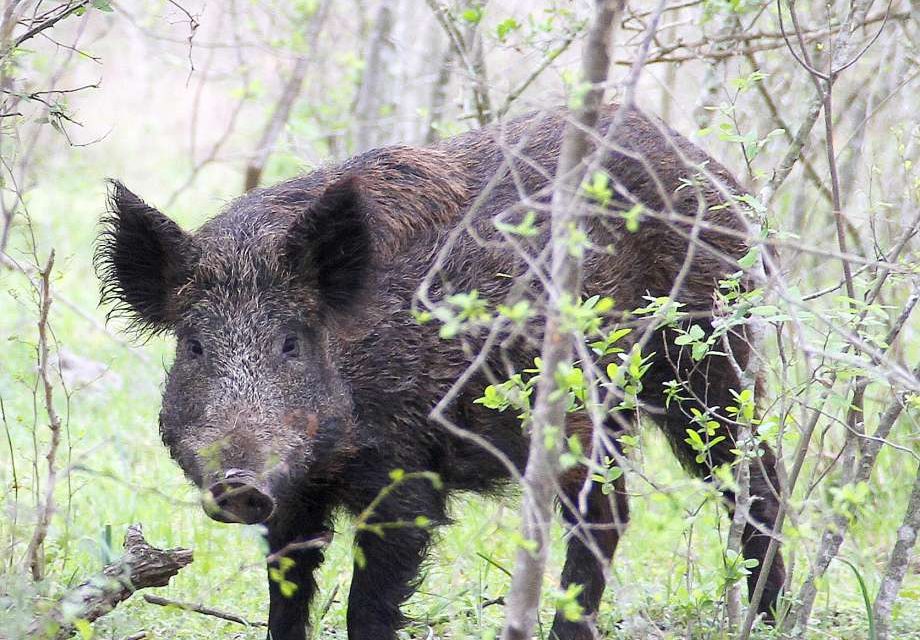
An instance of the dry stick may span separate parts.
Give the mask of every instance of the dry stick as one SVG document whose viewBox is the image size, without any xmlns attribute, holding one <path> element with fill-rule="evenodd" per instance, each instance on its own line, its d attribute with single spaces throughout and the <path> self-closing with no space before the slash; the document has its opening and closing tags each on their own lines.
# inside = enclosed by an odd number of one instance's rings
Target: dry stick
<svg viewBox="0 0 920 640">
<path fill-rule="evenodd" d="M 902 524 L 898 530 L 897 540 L 891 553 L 873 608 L 873 614 L 877 640 L 889 640 L 891 612 L 909 565 L 912 551 L 920 531 L 920 466 L 915 475 L 914 485 Z"/>
<path fill-rule="evenodd" d="M 244 182 L 243 191 L 247 192 L 259 185 L 263 171 L 278 138 L 287 122 L 293 105 L 301 91 L 306 72 L 310 63 L 310 57 L 306 55 L 297 56 L 294 66 L 273 112 L 264 130 L 257 146 L 255 154 L 246 168 Z"/>
<path fill-rule="evenodd" d="M 209 616 L 251 627 L 266 627 L 267 623 L 259 621 L 255 622 L 249 621 L 242 617 L 236 614 L 208 607 L 201 604 L 197 604 L 177 601 L 149 594 L 144 594 L 143 599 L 147 602 L 153 605 L 175 607 L 187 611 Z"/>
<path fill-rule="evenodd" d="M 19 493 L 20 485 L 19 478 L 16 466 L 16 457 L 14 447 L 12 441 L 10 428 L 7 420 L 5 407 L 2 394 L 0 394 L 0 421 L 3 425 L 10 456 L 10 468 L 12 479 L 12 483 L 11 487 L 13 495 L 12 502 L 13 507 L 12 513 L 9 517 L 10 549 L 15 548 L 17 543 L 18 517 L 18 509 L 15 505 L 19 505 Z M 14 554 L 9 554 L 9 568 L 12 569 L 14 561 Z"/>
<path fill-rule="evenodd" d="M 848 252 L 834 145 L 833 111 L 832 104 L 833 86 L 841 70 L 853 62 L 839 63 L 840 49 L 829 59 L 829 70 L 822 85 L 822 76 L 812 65 L 806 48 L 801 40 L 801 31 L 797 23 L 794 7 L 790 7 L 804 62 L 803 66 L 808 70 L 818 92 L 823 94 L 823 107 L 825 126 L 825 144 L 831 183 L 833 210 L 838 246 L 842 254 Z M 784 626 L 789 629 L 791 623 L 798 629 L 797 636 L 804 635 L 817 592 L 816 580 L 822 576 L 842 543 L 847 518 L 841 514 L 833 518 L 838 521 L 843 520 L 844 527 L 834 527 L 834 531 L 826 530 L 819 548 L 816 561 L 799 593 L 799 604 L 795 615 L 791 617 Z M 846 480 L 853 480 L 854 464 L 856 453 L 856 438 L 865 432 L 860 420 L 864 413 L 864 394 L 866 385 L 860 377 L 852 383 L 853 391 L 846 418 L 845 449 L 847 453 L 843 467 Z M 851 305 L 855 304 L 855 286 L 849 261 L 842 260 L 845 288 Z M 862 323 L 861 315 L 855 323 L 854 331 L 858 332 Z M 844 44 L 844 55 L 849 55 Z M 864 10 L 868 11 L 868 1 Z"/>
<path fill-rule="evenodd" d="M 739 489 L 735 498 L 734 510 L 729 530 L 726 548 L 730 552 L 728 559 L 731 563 L 735 563 L 736 570 L 742 558 L 742 549 L 743 535 L 746 525 L 750 519 L 749 513 L 751 504 L 750 485 L 750 465 L 751 431 L 750 426 L 744 425 L 739 431 L 739 438 L 736 446 L 742 451 L 736 472 L 736 481 Z M 742 618 L 741 579 L 734 582 L 727 590 L 726 597 L 726 613 L 728 620 L 729 633 L 733 635 L 740 626 Z"/>
<path fill-rule="evenodd" d="M 88 323 L 96 331 L 104 335 L 120 346 L 124 347 L 128 353 L 144 362 L 149 362 L 150 358 L 143 352 L 136 348 L 133 344 L 110 331 L 94 316 L 57 292 L 55 296 L 55 301 L 68 308 Z M 7 268 L 18 271 L 30 279 L 38 270 L 35 266 L 21 264 L 0 250 L 0 268 Z"/>
<path fill-rule="evenodd" d="M 50 612 L 31 624 L 29 637 L 38 640 L 63 640 L 70 637 L 74 630 L 74 621 L 81 620 L 91 622 L 108 613 L 138 590 L 145 588 L 166 586 L 171 578 L 194 559 L 191 550 L 180 548 L 164 550 L 152 546 L 144 539 L 141 526 L 137 524 L 128 527 L 124 543 L 125 553 L 121 558 L 106 566 L 100 574 L 95 575 L 67 593 L 62 599 L 57 602 Z"/>
<path fill-rule="evenodd" d="M 742 558 L 743 544 L 743 535 L 747 524 L 753 523 L 750 517 L 751 496 L 750 489 L 750 459 L 755 456 L 757 445 L 753 441 L 752 425 L 739 413 L 737 417 L 740 422 L 738 439 L 735 446 L 740 451 L 736 479 L 738 487 L 726 547 L 732 553 L 728 560 L 735 563 L 733 569 L 737 568 Z M 761 361 L 766 323 L 760 318 L 753 318 L 748 327 L 747 337 L 749 345 L 749 357 L 743 371 L 733 352 L 731 342 L 727 333 L 722 338 L 729 362 L 735 370 L 741 390 L 754 389 L 762 367 Z M 726 610 L 730 635 L 735 636 L 742 620 L 741 588 L 742 580 L 738 579 L 728 589 L 726 595 Z M 765 279 L 762 263 L 757 270 L 756 276 L 762 283 Z"/>
<path fill-rule="evenodd" d="M 789 631 L 797 631 L 796 636 L 803 637 L 817 593 L 817 580 L 824 575 L 832 560 L 838 553 L 850 524 L 847 514 L 838 512 L 825 528 L 816 558 L 806 580 L 800 589 L 798 599 L 799 605 L 795 615 L 786 626 Z M 849 480 L 852 485 L 868 482 L 877 457 L 903 407 L 902 400 L 899 396 L 881 418 L 879 424 L 871 438 L 863 438 L 863 452 Z M 900 316 L 888 336 L 890 345 L 908 319 L 909 311 Z M 914 377 L 920 377 L 920 363 L 913 370 Z M 909 310 L 914 309 L 912 304 Z"/>
<path fill-rule="evenodd" d="M 464 37 L 466 44 L 466 48 L 470 57 L 474 74 L 474 97 L 478 92 L 477 121 L 480 126 L 484 126 L 495 119 L 491 104 L 491 98 L 489 94 L 489 85 L 481 21 L 469 23 L 464 31 Z"/>
<path fill-rule="evenodd" d="M 832 204 L 838 247 L 842 253 L 847 253 L 846 227 L 848 222 L 845 218 L 842 207 L 840 185 L 834 149 L 834 132 L 832 99 L 834 86 L 838 72 L 834 67 L 835 60 L 833 55 L 828 59 L 829 68 L 826 76 L 815 69 L 802 37 L 802 31 L 798 23 L 794 5 L 790 5 L 790 13 L 800 47 L 801 59 L 790 49 L 797 61 L 808 71 L 818 93 L 824 96 L 823 110 L 825 126 L 825 147 L 831 183 Z M 853 398 L 846 422 L 847 426 L 845 450 L 847 453 L 843 465 L 845 476 L 851 472 L 853 458 L 855 454 L 856 416 L 863 414 L 864 387 L 856 383 L 854 389 Z M 846 291 L 851 305 L 855 304 L 855 285 L 849 260 L 841 260 Z M 853 332 L 858 332 L 861 322 L 856 322 Z M 780 12 L 779 19 L 782 28 L 782 16 Z"/>
<path fill-rule="evenodd" d="M 475 56 L 467 45 L 463 36 L 457 27 L 447 7 L 437 0 L 426 0 L 441 27 L 447 35 L 471 79 L 473 95 L 478 123 L 483 126 L 489 123 L 493 118 L 487 77 L 485 77 L 483 65 L 484 59 L 480 52 Z"/>
<path fill-rule="evenodd" d="M 557 445 L 548 441 L 547 434 L 551 428 L 561 428 L 565 421 L 566 405 L 564 396 L 557 393 L 555 375 L 558 366 L 572 359 L 572 342 L 563 324 L 562 305 L 569 296 L 577 298 L 581 273 L 581 261 L 567 250 L 572 224 L 578 224 L 579 191 L 586 169 L 584 162 L 590 152 L 588 131 L 596 125 L 610 63 L 609 50 L 613 23 L 623 11 L 623 1 L 596 0 L 594 18 L 585 47 L 582 73 L 590 87 L 581 106 L 574 115 L 574 122 L 566 123 L 551 206 L 551 245 L 552 251 L 551 286 L 547 292 L 549 301 L 542 353 L 543 370 L 538 383 L 531 426 L 529 454 L 523 481 L 522 537 L 536 545 L 530 550 L 520 547 L 517 552 L 511 587 L 507 598 L 506 617 L 502 635 L 503 640 L 529 640 L 538 617 L 543 575 L 548 551 L 549 529 L 558 465 Z"/>
<path fill-rule="evenodd" d="M 789 126 L 781 114 L 772 96 L 763 82 L 755 82 L 755 87 L 763 100 L 774 121 L 782 130 L 784 135 L 790 143 L 794 142 L 794 138 Z M 821 179 L 811 162 L 804 155 L 799 158 L 806 175 L 826 200 L 831 201 L 831 192 Z M 745 56 L 753 70 L 758 70 L 759 66 L 753 53 L 747 51 Z"/>
<path fill-rule="evenodd" d="M 661 49 L 653 54 L 648 60 L 648 64 L 660 64 L 664 63 L 675 64 L 693 61 L 704 61 L 711 62 L 748 54 L 780 49 L 786 46 L 782 39 L 782 33 L 766 33 L 739 36 L 739 40 L 763 39 L 772 41 L 739 49 L 722 51 L 713 51 L 697 50 L 701 47 L 707 47 L 714 41 L 710 38 L 687 44 L 677 44 Z M 856 25 L 852 30 L 878 22 L 907 22 L 910 18 L 910 13 L 905 11 L 886 14 L 883 12 L 870 18 L 866 18 Z M 803 32 L 803 38 L 808 44 L 829 35 L 835 34 L 840 35 L 841 27 L 835 27 L 831 29 Z M 662 51 L 674 51 L 683 48 L 688 48 L 692 51 L 685 54 L 669 55 Z M 613 64 L 620 66 L 629 66 L 633 63 L 627 59 L 616 59 Z"/>
<path fill-rule="evenodd" d="M 241 94 L 232 111 L 223 132 L 211 146 L 209 151 L 202 160 L 195 162 L 194 158 L 197 145 L 197 134 L 201 97 L 208 79 L 209 71 L 217 52 L 215 48 L 210 48 L 200 74 L 200 79 L 193 100 L 192 114 L 190 119 L 189 156 L 192 161 L 192 168 L 181 185 L 175 189 L 166 201 L 164 207 L 168 210 L 178 198 L 183 193 L 193 184 L 202 170 L 217 159 L 220 152 L 235 130 L 237 121 L 245 105 L 252 97 L 248 88 L 250 84 L 250 70 L 243 60 L 239 48 L 236 53 L 239 66 L 242 70 L 240 76 Z M 230 2 L 233 24 L 234 40 L 239 42 L 238 19 L 235 0 Z M 226 15 L 222 13 L 216 26 L 219 32 L 223 31 L 223 20 Z"/>
<path fill-rule="evenodd" d="M 623 102 L 615 113 L 604 137 L 593 131 L 585 132 L 595 137 L 598 149 L 588 161 L 585 175 L 593 175 L 601 166 L 606 153 L 617 148 L 614 139 L 626 113 L 635 108 L 635 96 L 639 78 L 644 68 L 651 42 L 655 39 L 661 17 L 665 10 L 666 0 L 659 0 L 645 31 L 645 35 L 639 47 L 632 67 L 624 83 L 625 88 Z M 589 414 L 592 423 L 591 456 L 594 464 L 603 465 L 602 453 L 609 452 L 622 471 L 636 471 L 608 435 L 604 425 L 604 417 L 610 415 L 607 404 L 616 394 L 605 394 L 604 401 L 599 397 L 598 384 L 609 382 L 604 373 L 594 366 L 585 367 L 586 385 L 589 390 L 590 405 Z M 560 503 L 577 517 L 577 526 L 569 530 L 585 545 L 605 571 L 605 578 L 609 580 L 610 558 L 601 551 L 593 537 L 582 532 L 589 529 L 583 519 L 588 509 L 588 496 L 595 482 L 590 473 L 585 478 L 577 498 L 577 505 L 572 505 L 564 492 L 558 491 Z M 688 241 L 688 250 L 683 264 L 672 286 L 672 294 L 680 287 L 687 274 L 695 252 L 695 242 L 699 229 L 695 222 L 701 218 L 696 215 Z M 572 334 L 576 359 L 584 363 L 592 363 L 594 358 L 586 350 L 586 336 L 579 331 Z M 637 344 L 639 349 L 643 349 L 652 335 L 648 327 Z M 614 527 L 621 530 L 626 524 L 620 520 L 618 511 L 614 508 Z M 662 192 L 662 202 L 669 203 L 668 198 Z M 654 488 L 656 484 L 644 478 Z M 601 215 L 609 213 L 606 209 Z"/>
<path fill-rule="evenodd" d="M 797 629 L 796 637 L 802 637 L 817 593 L 816 581 L 826 570 L 830 563 L 837 554 L 849 525 L 848 515 L 838 512 L 824 531 L 818 555 L 805 583 L 800 591 L 799 599 L 801 603 L 798 610 L 798 615 L 794 617 L 793 631 Z M 898 396 L 882 416 L 873 436 L 865 441 L 865 451 L 861 458 L 852 482 L 855 484 L 868 481 L 877 457 L 904 405 L 906 399 Z M 914 375 L 920 376 L 920 363 L 914 368 Z"/>
<path fill-rule="evenodd" d="M 277 140 L 287 122 L 292 108 L 301 91 L 305 75 L 314 56 L 319 35 L 327 14 L 329 0 L 324 0 L 313 15 L 307 40 L 310 50 L 296 58 L 295 64 L 273 113 L 262 134 L 254 156 L 247 167 L 244 182 L 244 193 L 258 186 L 266 164 Z"/>
<path fill-rule="evenodd" d="M 534 71 L 516 87 L 510 91 L 501 107 L 497 111 L 496 118 L 500 119 L 508 112 L 514 101 L 518 99 L 524 92 L 558 57 L 568 49 L 575 39 L 577 32 L 575 32 L 566 37 L 560 46 L 548 53 Z"/>
<path fill-rule="evenodd" d="M 693 111 L 693 118 L 697 127 L 701 129 L 708 127 L 711 122 L 717 103 L 718 91 L 723 85 L 721 76 L 725 68 L 724 59 L 707 65 L 698 101 Z M 709 49 L 713 52 L 723 52 L 732 46 L 743 28 L 741 22 L 730 9 L 727 13 L 721 15 L 717 32 L 718 34 L 713 40 Z"/>
<path fill-rule="evenodd" d="M 750 599 L 749 608 L 738 640 L 748 640 L 757 616 L 757 607 L 762 597 L 769 573 L 778 550 L 780 536 L 787 511 L 788 503 L 804 463 L 813 433 L 821 414 L 820 408 L 831 394 L 833 384 L 824 390 L 819 401 L 819 410 L 814 411 L 803 432 L 797 450 L 794 465 L 789 477 L 789 485 L 783 488 L 784 499 L 780 504 L 770 541 L 762 563 L 761 572 Z M 767 208 L 799 158 L 825 101 L 823 88 L 819 84 L 816 93 L 789 149 L 777 168 L 771 181 L 761 192 L 760 200 Z M 849 12 L 833 43 L 832 68 L 841 69 L 847 61 L 851 51 L 850 37 L 863 22 L 873 0 L 858 0 L 852 4 Z"/>
<path fill-rule="evenodd" d="M 866 468 L 859 471 L 868 478 L 878 452 L 889 432 L 897 413 L 895 413 L 889 423 L 888 416 L 897 407 L 892 406 L 880 421 L 880 425 L 870 440 L 873 448 L 868 448 L 860 464 Z M 800 446 L 797 451 L 797 456 L 784 499 L 781 503 L 774 532 L 774 536 L 780 531 L 785 516 L 789 493 L 795 485 L 807 452 L 807 447 Z M 808 442 L 822 413 L 822 408 L 831 394 L 836 376 L 835 372 L 818 402 L 806 427 L 802 438 L 804 442 Z M 917 301 L 916 291 L 909 301 L 907 307 L 897 319 L 885 339 L 885 344 L 892 344 L 905 324 Z M 775 536 L 769 545 L 763 564 L 767 569 L 771 566 L 778 547 Z M 752 598 L 752 606 L 755 606 L 762 594 L 762 586 L 759 581 Z M 879 291 L 887 273 L 881 277 L 874 292 Z M 914 371 L 915 378 L 920 372 L 920 367 Z M 874 298 L 871 294 L 867 304 L 871 304 Z M 842 542 L 842 536 L 838 541 Z"/>
<path fill-rule="evenodd" d="M 46 485 L 44 502 L 38 507 L 38 517 L 34 532 L 26 551 L 26 557 L 34 581 L 42 580 L 43 575 L 43 565 L 42 550 L 54 508 L 54 493 L 57 476 L 55 464 L 61 435 L 61 421 L 53 403 L 53 385 L 49 371 L 49 341 L 48 316 L 52 300 L 50 289 L 50 276 L 54 263 L 55 253 L 52 249 L 45 267 L 39 273 L 39 292 L 40 298 L 38 328 L 38 369 L 44 393 L 44 402 L 49 421 L 49 427 L 51 438 L 46 456 L 47 464 Z"/>
<path fill-rule="evenodd" d="M 52 27 L 57 23 L 90 4 L 91 0 L 80 0 L 80 1 L 70 5 L 57 15 L 50 18 L 30 29 L 21 35 L 17 37 L 9 48 L 0 53 L 0 60 L 11 52 L 11 51 L 42 32 Z"/>
<path fill-rule="evenodd" d="M 338 581 L 334 586 L 331 592 L 320 609 L 316 617 L 315 625 L 311 625 L 309 640 L 319 640 L 319 637 L 315 634 L 318 629 L 321 633 L 322 622 L 325 618 L 335 600 L 340 588 L 340 584 Z"/>
</svg>

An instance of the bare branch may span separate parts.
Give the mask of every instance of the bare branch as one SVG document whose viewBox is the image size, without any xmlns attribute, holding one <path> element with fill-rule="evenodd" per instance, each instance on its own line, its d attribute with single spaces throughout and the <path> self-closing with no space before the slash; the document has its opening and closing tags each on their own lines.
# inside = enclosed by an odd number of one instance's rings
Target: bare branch
<svg viewBox="0 0 920 640">
<path fill-rule="evenodd" d="M 182 610 L 201 614 L 240 624 L 249 627 L 264 627 L 268 626 L 266 622 L 256 621 L 257 622 L 250 621 L 236 614 L 205 606 L 206 605 L 178 601 L 150 594 L 144 594 L 142 599 L 151 604 L 167 607 L 174 607 Z"/>
<path fill-rule="evenodd" d="M 426 0 L 439 24 L 448 36 L 469 76 L 472 84 L 472 88 L 478 123 L 483 126 L 493 119 L 492 110 L 487 78 L 485 77 L 482 56 L 474 51 L 475 43 L 471 47 L 457 27 L 454 20 L 447 6 L 437 0 Z"/>
<path fill-rule="evenodd" d="M 54 388 L 49 369 L 49 335 L 48 316 L 52 302 L 50 282 L 55 256 L 53 249 L 44 268 L 40 272 L 39 290 L 38 351 L 38 369 L 42 387 L 45 407 L 49 422 L 50 441 L 46 455 L 47 466 L 44 499 L 38 510 L 38 517 L 33 534 L 26 551 L 26 556 L 33 580 L 40 581 L 44 575 L 43 546 L 54 510 L 54 494 L 57 479 L 56 460 L 61 437 L 61 420 L 55 408 L 53 396 Z"/>
<path fill-rule="evenodd" d="M 69 2 L 61 7 L 60 12 L 29 29 L 14 40 L 11 46 L 0 54 L 0 58 L 4 58 L 14 49 L 46 30 L 51 28 L 62 20 L 82 9 L 86 8 L 90 4 L 92 0 L 80 0 L 74 3 Z"/>
<path fill-rule="evenodd" d="M 287 123 L 292 108 L 301 90 L 306 73 L 309 68 L 322 26 L 325 21 L 329 4 L 326 0 L 316 10 L 311 21 L 310 32 L 307 37 L 311 50 L 297 57 L 294 67 L 286 83 L 276 107 L 263 132 L 256 149 L 255 155 L 247 167 L 244 182 L 244 192 L 255 188 L 259 183 L 266 164 L 279 136 Z"/>
</svg>

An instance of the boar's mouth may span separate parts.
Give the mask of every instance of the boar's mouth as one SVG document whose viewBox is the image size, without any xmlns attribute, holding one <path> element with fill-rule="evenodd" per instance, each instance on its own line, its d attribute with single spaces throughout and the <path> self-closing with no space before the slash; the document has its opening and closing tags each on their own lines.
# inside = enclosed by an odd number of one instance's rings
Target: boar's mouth
<svg viewBox="0 0 920 640">
<path fill-rule="evenodd" d="M 224 478 L 213 484 L 202 494 L 202 505 L 207 515 L 217 521 L 226 523 L 257 524 L 267 521 L 274 513 L 275 502 L 264 485 L 253 472 L 239 469 L 230 469 L 225 474 Z"/>
</svg>

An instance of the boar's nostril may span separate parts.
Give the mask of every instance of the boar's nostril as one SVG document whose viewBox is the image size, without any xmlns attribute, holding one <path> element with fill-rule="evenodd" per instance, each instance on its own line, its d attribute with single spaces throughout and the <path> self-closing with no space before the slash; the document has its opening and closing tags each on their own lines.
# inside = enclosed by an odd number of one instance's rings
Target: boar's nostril
<svg viewBox="0 0 920 640">
<path fill-rule="evenodd" d="M 204 495 L 202 501 L 205 512 L 213 519 L 221 522 L 249 524 L 256 524 L 268 520 L 274 511 L 275 503 L 273 498 L 256 486 L 254 474 L 232 470 L 226 474 L 225 479 L 211 485 Z"/>
</svg>

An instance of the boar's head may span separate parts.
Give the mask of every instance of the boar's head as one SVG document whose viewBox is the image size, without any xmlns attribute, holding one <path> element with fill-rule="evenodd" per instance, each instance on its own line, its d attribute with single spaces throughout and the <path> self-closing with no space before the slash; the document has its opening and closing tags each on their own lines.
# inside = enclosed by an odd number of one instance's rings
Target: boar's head
<svg viewBox="0 0 920 640">
<path fill-rule="evenodd" d="M 344 178 L 310 196 L 309 190 L 249 194 L 192 235 L 115 181 L 110 190 L 110 211 L 97 244 L 96 265 L 102 285 L 102 302 L 114 305 L 109 313 L 125 315 L 140 335 L 170 332 L 176 337 L 176 356 L 167 374 L 160 418 L 161 437 L 186 475 L 203 490 L 203 504 L 210 517 L 227 522 L 257 523 L 270 519 L 278 500 L 314 475 L 335 466 L 349 450 L 353 410 L 348 392 L 336 365 L 337 329 L 349 314 L 369 273 L 371 247 L 370 233 L 356 179 Z"/>
</svg>

